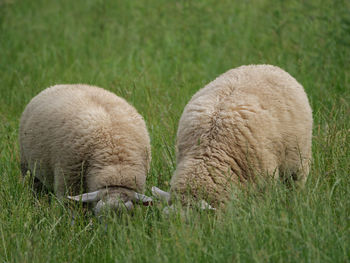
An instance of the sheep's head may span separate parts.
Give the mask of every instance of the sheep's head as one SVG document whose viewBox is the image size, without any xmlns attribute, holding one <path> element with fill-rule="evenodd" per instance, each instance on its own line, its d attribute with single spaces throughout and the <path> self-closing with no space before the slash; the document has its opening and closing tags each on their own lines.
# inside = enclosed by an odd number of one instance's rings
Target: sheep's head
<svg viewBox="0 0 350 263">
<path fill-rule="evenodd" d="M 125 211 L 129 211 L 133 209 L 135 204 L 139 204 L 147 206 L 152 205 L 153 200 L 149 197 L 126 188 L 120 187 L 113 187 L 99 190 L 75 196 L 68 196 L 69 199 L 86 203 L 94 203 L 95 205 L 93 209 L 96 216 L 98 216 L 104 211 L 108 210 L 112 210 L 118 213 Z"/>
<path fill-rule="evenodd" d="M 170 210 L 174 209 L 174 208 L 172 204 L 171 195 L 169 192 L 166 192 L 154 186 L 152 188 L 152 195 L 158 199 L 166 203 L 168 206 L 165 207 L 163 211 L 165 214 L 169 214 Z M 214 208 L 204 200 L 200 200 L 199 205 L 200 205 L 199 208 L 203 210 L 217 210 Z"/>
</svg>

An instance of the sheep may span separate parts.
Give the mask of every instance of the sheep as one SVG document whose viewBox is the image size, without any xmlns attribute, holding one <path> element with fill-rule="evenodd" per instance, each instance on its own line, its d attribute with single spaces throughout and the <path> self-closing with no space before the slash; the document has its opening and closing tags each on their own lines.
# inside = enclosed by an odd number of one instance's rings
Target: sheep
<svg viewBox="0 0 350 263">
<path fill-rule="evenodd" d="M 292 76 L 278 67 L 270 65 L 248 65 L 229 70 L 197 92 L 186 106 L 180 119 L 177 134 L 177 140 L 176 169 L 170 181 L 171 200 L 175 196 L 179 196 L 183 203 L 188 202 L 187 195 L 194 199 L 204 199 L 213 207 L 224 207 L 231 194 L 232 186 L 246 186 L 248 182 L 256 182 L 261 178 L 280 178 L 284 181 L 293 180 L 300 185 L 304 184 L 309 172 L 311 157 L 312 125 L 312 111 L 303 88 Z M 153 186 L 152 192 L 156 195 L 162 196 L 166 201 L 170 201 L 170 195 Z"/>
<path fill-rule="evenodd" d="M 152 201 L 139 193 L 144 191 L 146 177 L 150 167 L 151 153 L 150 138 L 144 120 L 134 107 L 129 104 L 123 99 L 108 91 L 98 87 L 80 84 L 72 85 L 57 85 L 47 88 L 34 97 L 26 107 L 20 119 L 19 136 L 21 167 L 24 176 L 29 170 L 39 183 L 56 194 L 60 199 L 69 194 L 70 199 L 95 203 L 94 210 L 97 215 L 106 207 L 120 211 L 124 204 L 127 209 L 132 209 L 134 201 L 141 200 L 148 202 Z"/>
</svg>

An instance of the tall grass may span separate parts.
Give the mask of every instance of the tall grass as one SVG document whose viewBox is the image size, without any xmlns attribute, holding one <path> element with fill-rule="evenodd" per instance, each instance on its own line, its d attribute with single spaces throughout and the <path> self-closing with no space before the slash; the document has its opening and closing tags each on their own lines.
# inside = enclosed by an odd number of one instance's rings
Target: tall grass
<svg viewBox="0 0 350 263">
<path fill-rule="evenodd" d="M 141 1 L 86 1 L 0 0 L 0 262 L 202 262 L 343 262 L 350 261 L 350 62 L 350 2 L 343 0 L 278 1 L 260 0 L 232 1 L 165 1 L 161 0 Z M 175 213 L 168 217 L 162 214 L 162 206 L 138 207 L 133 215 L 109 216 L 102 223 L 96 220 L 89 210 L 59 201 L 53 195 L 32 196 L 30 182 L 22 181 L 19 168 L 18 123 L 21 112 L 33 96 L 46 87 L 60 83 L 86 83 L 104 87 L 127 99 L 145 117 L 152 141 L 152 167 L 147 180 L 147 194 L 152 184 L 168 189 L 171 176 L 175 168 L 174 146 L 177 124 L 184 106 L 197 90 L 226 70 L 240 65 L 264 63 L 277 65 L 288 71 L 304 86 L 312 105 L 314 116 L 313 159 L 312 170 L 304 190 L 291 192 L 282 185 L 272 185 L 261 195 L 238 193 L 224 212 L 209 213 L 193 210 Z M 75 224 L 71 225 L 71 210 L 77 211 Z"/>
</svg>

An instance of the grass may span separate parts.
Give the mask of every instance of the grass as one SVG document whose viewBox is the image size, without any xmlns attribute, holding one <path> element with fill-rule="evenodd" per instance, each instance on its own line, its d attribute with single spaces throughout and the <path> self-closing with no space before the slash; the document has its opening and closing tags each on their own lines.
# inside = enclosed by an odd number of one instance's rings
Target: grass
<svg viewBox="0 0 350 263">
<path fill-rule="evenodd" d="M 257 262 L 350 262 L 350 254 L 350 5 L 349 1 L 341 0 L 280 1 L 260 0 L 230 1 L 226 0 L 180 1 L 91 1 L 0 0 L 0 262 Z M 313 166 L 306 187 L 300 191 L 290 191 L 280 184 L 269 187 L 263 195 L 249 194 L 238 194 L 225 213 L 205 213 L 198 211 L 188 211 L 183 217 L 178 211 L 168 218 L 161 214 L 162 206 L 137 208 L 133 216 L 108 217 L 105 223 L 98 223 L 90 212 L 78 206 L 76 224 L 71 225 L 70 207 L 51 196 L 33 197 L 28 182 L 22 182 L 19 168 L 18 125 L 21 112 L 33 96 L 46 87 L 60 83 L 86 83 L 104 87 L 127 99 L 145 117 L 152 141 L 152 166 L 147 183 L 147 194 L 152 184 L 169 190 L 168 183 L 175 168 L 174 145 L 178 121 L 185 105 L 197 90 L 226 70 L 245 64 L 271 63 L 282 67 L 302 83 L 309 97 L 314 112 Z"/>
</svg>

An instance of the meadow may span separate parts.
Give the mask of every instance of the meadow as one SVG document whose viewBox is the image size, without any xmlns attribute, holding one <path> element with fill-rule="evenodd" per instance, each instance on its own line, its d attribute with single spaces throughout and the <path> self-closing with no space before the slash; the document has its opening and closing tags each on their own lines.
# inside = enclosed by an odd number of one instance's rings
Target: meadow
<svg viewBox="0 0 350 263">
<path fill-rule="evenodd" d="M 74 0 L 51 1 L 37 0 L 0 0 L 0 262 L 350 262 L 350 2 L 345 0 L 276 1 L 268 0 L 221 1 L 207 0 L 200 1 L 170 0 L 130 1 Z M 261 193 L 238 193 L 225 211 L 215 213 L 192 210 L 187 210 L 184 216 L 179 210 L 167 218 L 162 213 L 162 205 L 137 208 L 133 215 L 109 216 L 104 224 L 97 221 L 90 211 L 80 206 L 72 207 L 49 194 L 36 197 L 31 193 L 31 182 L 22 180 L 19 165 L 18 126 L 21 113 L 30 99 L 46 87 L 61 83 L 85 83 L 105 88 L 128 100 L 144 117 L 151 137 L 152 149 L 152 166 L 148 176 L 146 193 L 150 194 L 151 186 L 156 185 L 166 190 L 176 165 L 175 142 L 178 121 L 185 105 L 196 91 L 228 69 L 247 64 L 273 64 L 285 69 L 303 85 L 311 103 L 314 119 L 312 168 L 305 188 L 298 191 L 288 189 L 282 184 L 274 184 Z M 71 224 L 71 209 L 78 211 L 75 224 Z"/>
</svg>

